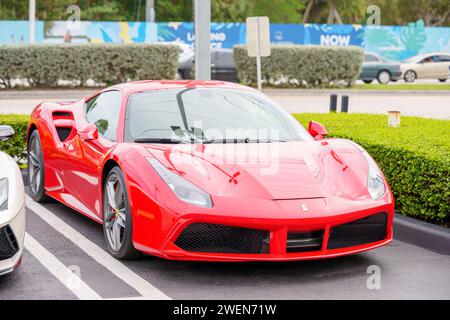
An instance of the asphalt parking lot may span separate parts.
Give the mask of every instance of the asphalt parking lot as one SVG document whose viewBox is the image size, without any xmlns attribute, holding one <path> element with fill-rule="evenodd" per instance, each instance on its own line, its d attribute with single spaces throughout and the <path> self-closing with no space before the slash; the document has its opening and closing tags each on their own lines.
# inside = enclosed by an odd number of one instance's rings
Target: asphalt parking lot
<svg viewBox="0 0 450 320">
<path fill-rule="evenodd" d="M 27 232 L 23 263 L 15 273 L 0 277 L 0 300 L 11 299 L 184 299 L 450 299 L 450 256 L 442 255 L 395 240 L 391 245 L 369 252 L 328 260 L 280 263 L 202 263 L 169 261 L 147 256 L 135 261 L 118 261 L 107 255 L 101 226 L 87 218 L 56 202 L 40 205 L 27 198 Z M 375 268 L 380 270 L 379 286 L 366 285 L 372 274 L 367 272 Z"/>
</svg>

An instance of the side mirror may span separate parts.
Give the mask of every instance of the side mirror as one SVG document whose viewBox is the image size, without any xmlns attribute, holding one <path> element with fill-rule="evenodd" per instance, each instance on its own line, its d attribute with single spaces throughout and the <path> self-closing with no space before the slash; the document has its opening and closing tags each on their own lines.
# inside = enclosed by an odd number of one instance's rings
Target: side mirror
<svg viewBox="0 0 450 320">
<path fill-rule="evenodd" d="M 8 126 L 0 125 L 0 142 L 3 141 L 7 140 L 12 137 L 15 133 L 13 128 L 10 126 Z"/>
<path fill-rule="evenodd" d="M 321 124 L 317 122 L 313 121 L 311 121 L 308 126 L 308 132 L 312 135 L 315 140 L 323 140 L 328 134 L 328 133 L 325 127 Z"/>
<path fill-rule="evenodd" d="M 86 141 L 97 140 L 99 135 L 98 128 L 94 125 L 90 125 L 78 131 L 78 134 L 82 140 Z"/>
</svg>

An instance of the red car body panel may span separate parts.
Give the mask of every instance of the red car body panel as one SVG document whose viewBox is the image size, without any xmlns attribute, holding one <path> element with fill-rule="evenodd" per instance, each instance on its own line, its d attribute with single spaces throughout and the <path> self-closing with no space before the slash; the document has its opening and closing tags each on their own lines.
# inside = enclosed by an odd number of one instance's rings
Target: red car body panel
<svg viewBox="0 0 450 320">
<path fill-rule="evenodd" d="M 129 95 L 143 91 L 193 87 L 215 87 L 254 90 L 243 86 L 215 81 L 143 81 L 119 85 L 104 90 L 119 90 L 122 94 L 122 104 L 117 131 L 117 142 L 112 142 L 101 136 L 87 143 L 78 135 L 90 125 L 85 117 L 84 103 L 92 97 L 69 103 L 43 103 L 37 106 L 31 116 L 29 131 L 38 130 L 42 141 L 45 166 L 45 190 L 48 195 L 102 224 L 102 185 L 106 170 L 112 164 L 119 165 L 124 174 L 132 212 L 133 230 L 133 243 L 135 248 L 146 253 L 169 259 L 215 261 L 249 261 L 262 260 L 281 261 L 329 258 L 369 250 L 389 243 L 393 238 L 392 230 L 394 211 L 394 199 L 386 181 L 386 193 L 379 200 L 373 200 L 366 189 L 368 164 L 355 144 L 346 140 L 335 139 L 265 144 L 202 144 L 184 145 L 123 143 L 125 110 Z M 243 254 L 192 252 L 183 250 L 174 243 L 185 227 L 194 222 L 215 224 L 270 231 L 270 247 L 268 253 L 258 254 Z M 327 249 L 330 228 L 382 212 L 387 214 L 386 238 L 376 242 L 338 249 Z M 152 156 L 169 169 L 212 195 L 213 208 L 206 208 L 190 205 L 178 199 L 146 160 Z M 323 230 L 323 241 L 320 251 L 287 253 L 286 248 L 288 232 Z M 62 143 L 55 128 L 72 128 L 68 138 Z M 275 174 L 261 174 L 262 167 L 266 170 L 277 170 Z M 231 161 L 245 155 L 247 161 L 243 163 Z M 252 154 L 258 154 L 258 159 L 252 159 Z M 302 211 L 301 205 L 308 209 Z"/>
</svg>

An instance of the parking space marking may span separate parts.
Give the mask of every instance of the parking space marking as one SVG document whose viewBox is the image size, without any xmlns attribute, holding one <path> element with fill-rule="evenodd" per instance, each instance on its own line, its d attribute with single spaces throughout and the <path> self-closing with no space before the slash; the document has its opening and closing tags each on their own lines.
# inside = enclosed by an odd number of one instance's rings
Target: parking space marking
<svg viewBox="0 0 450 320">
<path fill-rule="evenodd" d="M 144 299 L 151 299 L 166 300 L 170 298 L 123 264 L 99 247 L 76 230 L 67 224 L 45 207 L 34 201 L 27 195 L 26 198 L 26 206 L 37 215 L 65 237 L 71 241 L 92 258 L 141 294 Z"/>
<path fill-rule="evenodd" d="M 82 280 L 78 275 L 74 273 L 54 256 L 54 255 L 47 250 L 37 241 L 30 235 L 26 232 L 25 239 L 25 248 L 54 276 L 67 288 L 81 300 L 96 300 L 101 299 L 101 296 L 99 295 Z"/>
</svg>

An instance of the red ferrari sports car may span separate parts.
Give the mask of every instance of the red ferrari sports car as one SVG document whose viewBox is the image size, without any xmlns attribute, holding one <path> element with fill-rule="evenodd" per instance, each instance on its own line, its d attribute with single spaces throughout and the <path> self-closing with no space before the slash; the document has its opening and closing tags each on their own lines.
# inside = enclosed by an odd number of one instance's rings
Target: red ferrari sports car
<svg viewBox="0 0 450 320">
<path fill-rule="evenodd" d="M 51 197 L 102 224 L 108 251 L 118 259 L 131 259 L 142 253 L 169 259 L 215 261 L 280 261 L 327 258 L 360 252 L 388 244 L 392 239 L 394 200 L 383 174 L 368 153 L 355 143 L 344 139 L 325 139 L 327 132 L 319 123 L 311 122 L 307 131 L 292 117 L 262 93 L 248 87 L 217 81 L 141 81 L 113 86 L 73 103 L 41 103 L 33 110 L 28 130 L 28 150 L 30 191 L 35 201 L 44 201 Z"/>
</svg>

